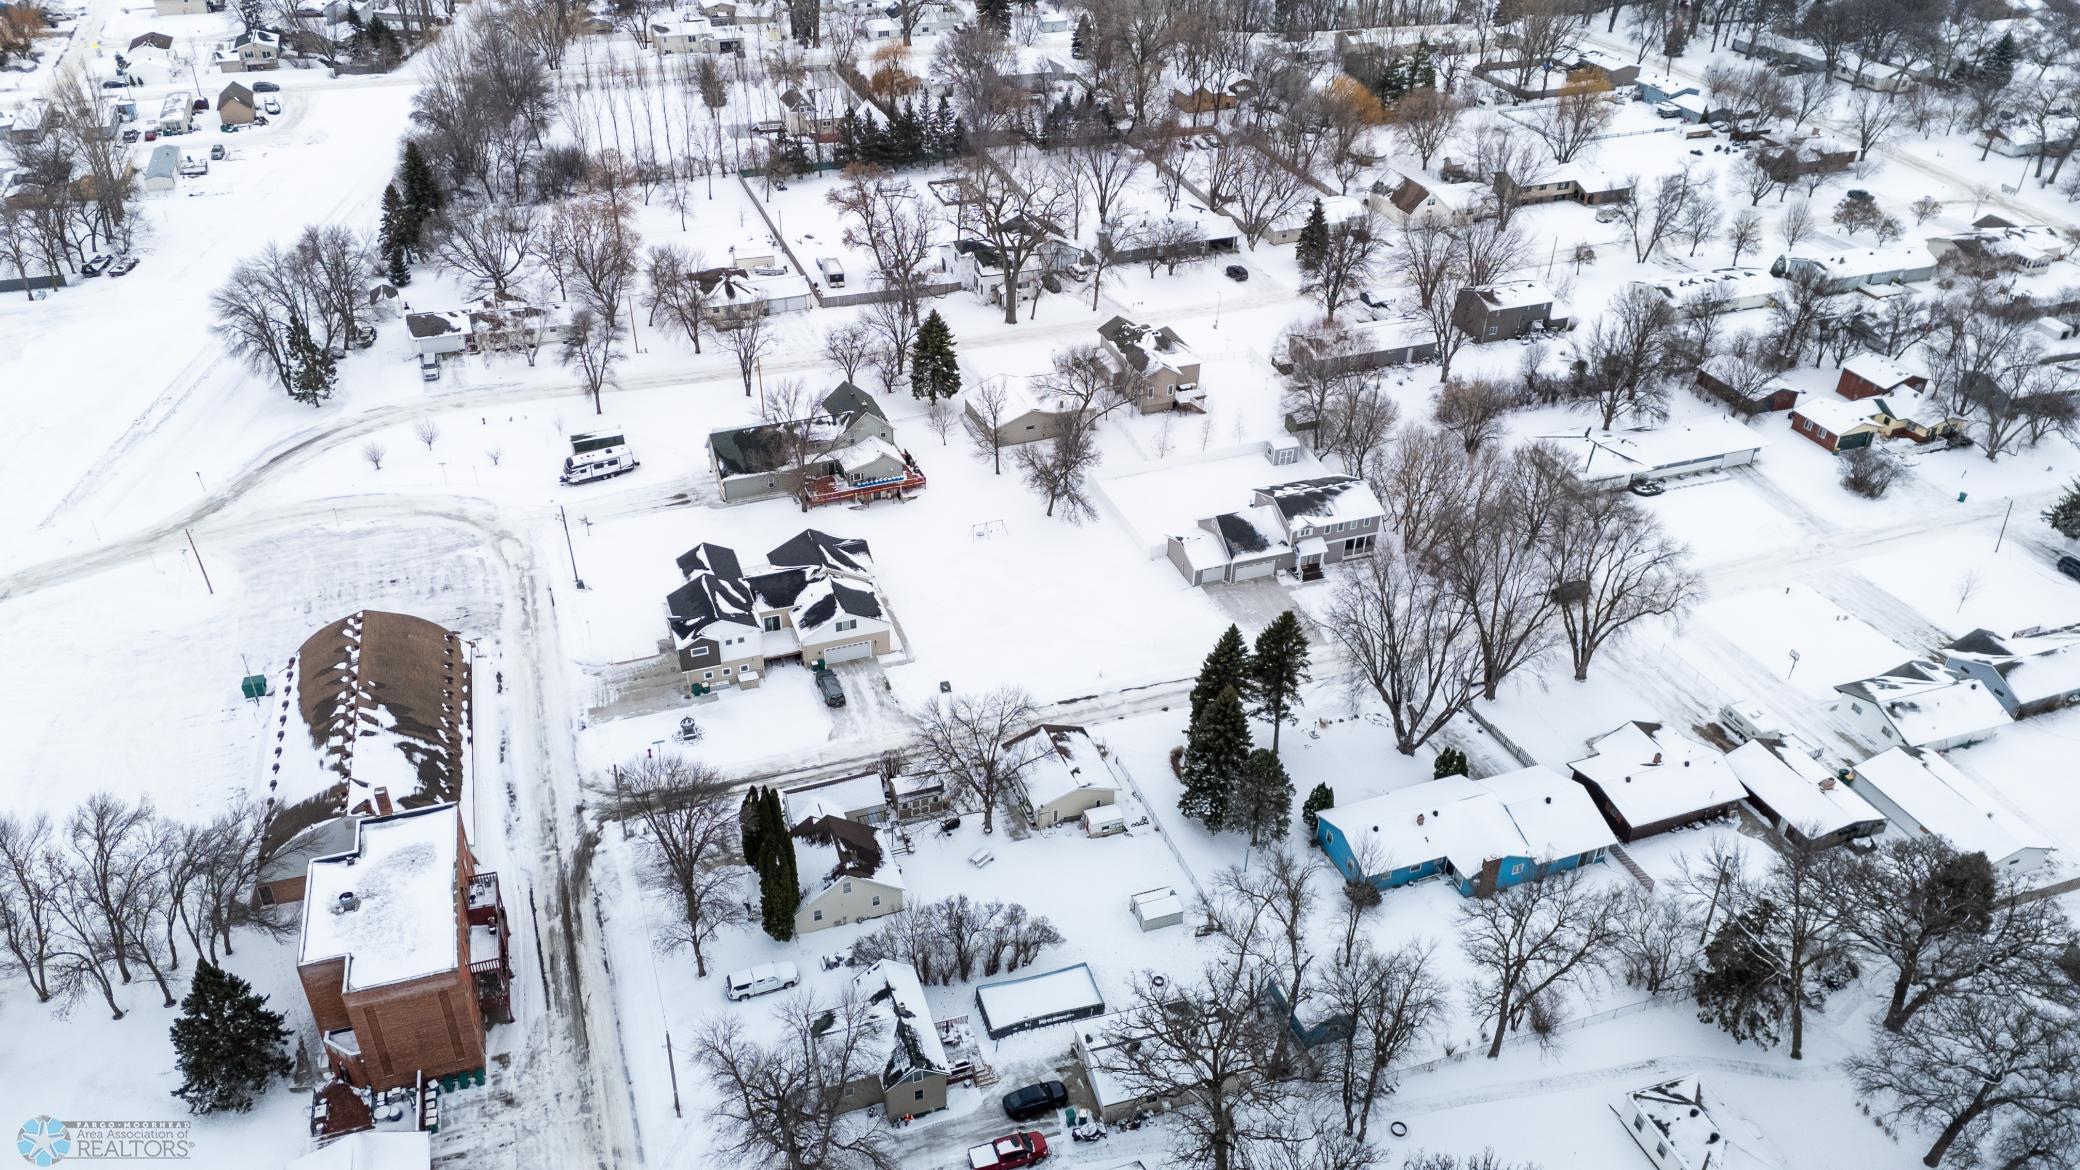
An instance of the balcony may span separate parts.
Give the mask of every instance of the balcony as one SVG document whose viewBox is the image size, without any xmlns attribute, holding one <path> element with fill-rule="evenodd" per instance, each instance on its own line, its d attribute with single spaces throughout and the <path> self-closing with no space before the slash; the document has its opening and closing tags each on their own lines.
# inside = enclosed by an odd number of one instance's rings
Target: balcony
<svg viewBox="0 0 2080 1170">
<path fill-rule="evenodd" d="M 837 503 L 862 503 L 875 499 L 895 497 L 926 487 L 927 478 L 915 462 L 906 457 L 907 465 L 903 474 L 868 480 L 849 480 L 839 476 L 823 476 L 810 479 L 805 487 L 808 504 L 815 506 Z"/>
</svg>

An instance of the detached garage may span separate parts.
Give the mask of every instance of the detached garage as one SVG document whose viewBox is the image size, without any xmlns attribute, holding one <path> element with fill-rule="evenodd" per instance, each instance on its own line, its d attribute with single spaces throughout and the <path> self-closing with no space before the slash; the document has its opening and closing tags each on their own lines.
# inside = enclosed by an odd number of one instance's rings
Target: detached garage
<svg viewBox="0 0 2080 1170">
<path fill-rule="evenodd" d="M 1101 1014 L 1104 1010 L 1103 998 L 1086 963 L 1056 970 L 982 985 L 976 989 L 976 1003 L 985 1030 L 992 1039 Z"/>
</svg>

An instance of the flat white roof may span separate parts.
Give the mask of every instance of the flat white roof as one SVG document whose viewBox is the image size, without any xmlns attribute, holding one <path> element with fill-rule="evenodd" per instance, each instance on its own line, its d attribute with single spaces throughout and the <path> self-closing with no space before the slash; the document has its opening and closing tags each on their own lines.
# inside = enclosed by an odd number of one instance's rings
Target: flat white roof
<svg viewBox="0 0 2080 1170">
<path fill-rule="evenodd" d="M 308 871 L 299 962 L 304 963 L 345 957 L 344 991 L 355 991 L 457 969 L 459 938 L 456 882 L 460 833 L 458 806 L 446 804 L 360 821 L 355 851 L 311 861 Z M 351 894 L 357 905 L 342 911 L 342 896 Z"/>
<path fill-rule="evenodd" d="M 1874 789 L 1919 825 L 1922 831 L 1944 836 L 1958 850 L 1983 852 L 1997 868 L 2021 853 L 2052 850 L 2049 839 L 1996 802 L 1985 790 L 1935 752 L 1893 748 L 1855 767 L 1854 776 Z"/>
<path fill-rule="evenodd" d="M 1087 965 L 1077 964 L 1050 972 L 1016 977 L 979 986 L 976 991 L 976 1000 L 992 1032 L 1013 1028 L 1024 1022 L 1046 1018 L 1062 1013 L 1103 1007 L 1103 998 Z"/>
<path fill-rule="evenodd" d="M 1797 751 L 1776 751 L 1760 741 L 1749 741 L 1726 756 L 1727 763 L 1744 787 L 1792 826 L 1811 836 L 1823 836 L 1858 823 L 1884 820 L 1883 814 L 1845 783 L 1840 783 L 1827 767 Z"/>
<path fill-rule="evenodd" d="M 1593 481 L 1646 472 L 1667 471 L 1745 451 L 1758 451 L 1769 442 L 1751 428 L 1732 419 L 1712 418 L 1677 426 L 1619 432 L 1601 431 L 1563 432 L 1538 436 L 1541 441 L 1552 443 L 1572 455 L 1581 466 L 1582 477 Z"/>
</svg>

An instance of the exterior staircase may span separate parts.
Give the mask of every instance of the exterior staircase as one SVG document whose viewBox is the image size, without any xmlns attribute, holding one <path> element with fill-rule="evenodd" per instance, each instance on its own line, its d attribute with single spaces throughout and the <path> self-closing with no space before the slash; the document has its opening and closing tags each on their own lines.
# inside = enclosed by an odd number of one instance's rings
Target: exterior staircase
<svg viewBox="0 0 2080 1170">
<path fill-rule="evenodd" d="M 1609 849 L 1609 854 L 1647 890 L 1651 892 L 1655 886 L 1654 879 L 1641 868 L 1620 845 L 1613 844 Z"/>
</svg>

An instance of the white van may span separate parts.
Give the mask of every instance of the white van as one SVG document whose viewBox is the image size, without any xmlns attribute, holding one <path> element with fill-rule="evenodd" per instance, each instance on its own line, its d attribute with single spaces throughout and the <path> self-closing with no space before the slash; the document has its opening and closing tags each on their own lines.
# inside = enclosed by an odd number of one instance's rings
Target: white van
<svg viewBox="0 0 2080 1170">
<path fill-rule="evenodd" d="M 641 465 L 628 446 L 622 433 L 602 431 L 575 434 L 571 435 L 572 455 L 566 458 L 560 478 L 561 484 L 570 485 L 614 476 L 635 470 Z"/>
<path fill-rule="evenodd" d="M 842 288 L 845 284 L 845 274 L 839 261 L 831 257 L 824 257 L 817 260 L 817 266 L 826 284 L 833 288 Z"/>
<path fill-rule="evenodd" d="M 797 968 L 791 961 L 759 965 L 729 974 L 725 981 L 726 997 L 733 1002 L 797 986 L 799 980 Z"/>
</svg>

